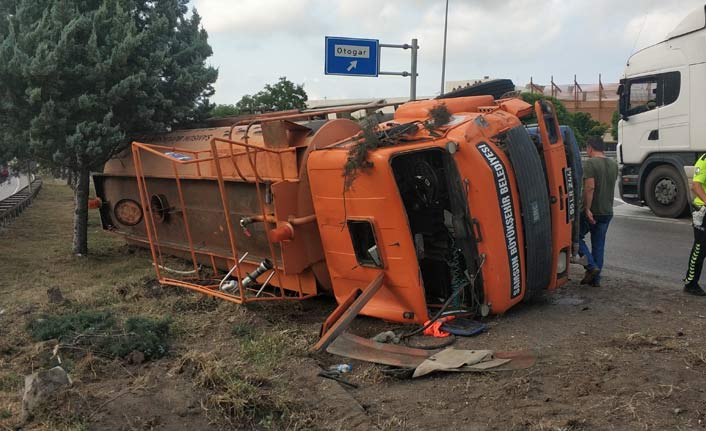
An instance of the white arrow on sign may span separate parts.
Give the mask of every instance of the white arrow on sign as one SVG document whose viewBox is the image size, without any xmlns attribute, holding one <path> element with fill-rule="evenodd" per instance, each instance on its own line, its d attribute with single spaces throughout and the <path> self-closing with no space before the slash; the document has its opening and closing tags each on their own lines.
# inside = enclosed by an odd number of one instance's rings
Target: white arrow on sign
<svg viewBox="0 0 706 431">
<path fill-rule="evenodd" d="M 347 71 L 351 71 L 353 69 L 357 67 L 357 60 L 353 60 L 355 61 L 351 61 L 349 66 L 347 67 Z"/>
</svg>

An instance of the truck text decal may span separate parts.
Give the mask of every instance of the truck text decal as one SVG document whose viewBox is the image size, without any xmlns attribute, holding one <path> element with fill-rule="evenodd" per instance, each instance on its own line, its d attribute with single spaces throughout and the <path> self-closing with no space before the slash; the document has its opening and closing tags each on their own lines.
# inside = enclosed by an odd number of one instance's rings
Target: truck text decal
<svg viewBox="0 0 706 431">
<path fill-rule="evenodd" d="M 575 212 L 575 191 L 573 181 L 573 175 L 572 168 L 568 167 L 563 171 L 565 187 L 567 191 L 567 206 L 568 210 L 566 214 L 566 222 L 567 224 L 574 220 Z"/>
<path fill-rule="evenodd" d="M 508 254 L 509 267 L 511 278 L 511 299 L 519 296 L 521 292 L 521 274 L 520 261 L 517 237 L 516 223 L 514 213 L 514 207 L 505 167 L 503 163 L 498 157 L 496 153 L 485 143 L 481 143 L 476 146 L 493 172 L 501 213 Z"/>
</svg>

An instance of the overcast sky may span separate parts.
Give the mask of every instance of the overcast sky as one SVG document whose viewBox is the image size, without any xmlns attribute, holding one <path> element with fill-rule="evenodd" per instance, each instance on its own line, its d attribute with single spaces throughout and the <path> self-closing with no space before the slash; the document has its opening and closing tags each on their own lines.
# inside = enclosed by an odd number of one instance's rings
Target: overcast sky
<svg viewBox="0 0 706 431">
<path fill-rule="evenodd" d="M 410 43 L 412 38 L 419 39 L 418 96 L 439 94 L 440 86 L 445 0 L 191 0 L 202 17 L 214 54 L 210 62 L 220 70 L 213 101 L 217 103 L 235 103 L 245 94 L 253 94 L 282 75 L 297 83 L 303 83 L 310 99 L 333 99 L 408 96 L 409 78 L 387 76 L 375 78 L 324 76 L 324 36 L 337 36 L 379 39 L 381 43 Z M 463 80 L 483 77 L 510 78 L 518 85 L 525 85 L 533 75 L 535 83 L 548 83 L 552 74 L 558 84 L 571 83 L 575 73 L 580 83 L 596 83 L 600 72 L 604 82 L 617 82 L 627 58 L 633 51 L 660 41 L 690 11 L 705 4 L 705 0 L 450 0 L 446 76 L 446 80 Z M 409 71 L 409 51 L 382 49 L 380 70 Z"/>
</svg>

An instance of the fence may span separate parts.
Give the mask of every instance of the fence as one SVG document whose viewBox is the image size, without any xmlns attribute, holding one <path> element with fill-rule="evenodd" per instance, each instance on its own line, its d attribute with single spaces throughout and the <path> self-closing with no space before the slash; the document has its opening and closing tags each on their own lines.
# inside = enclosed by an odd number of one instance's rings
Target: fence
<svg viewBox="0 0 706 431">
<path fill-rule="evenodd" d="M 0 202 L 0 229 L 5 227 L 26 208 L 31 204 L 33 200 L 39 192 L 42 186 L 42 180 L 37 178 L 28 186 L 22 189 L 18 192 L 5 199 Z"/>
<path fill-rule="evenodd" d="M 615 151 L 605 151 L 605 153 L 606 157 L 611 158 L 617 161 L 617 152 Z M 588 159 L 588 157 L 585 151 L 580 152 L 582 161 L 584 161 Z"/>
<path fill-rule="evenodd" d="M 561 101 L 569 112 L 585 112 L 591 115 L 593 119 L 606 124 L 611 124 L 612 115 L 618 108 L 618 102 L 619 98 L 617 94 L 618 83 L 603 83 L 600 73 L 598 79 L 598 83 L 588 84 L 580 84 L 577 79 L 575 74 L 573 84 L 556 84 L 552 76 L 549 84 L 545 85 L 535 83 L 533 77 L 530 77 L 530 82 L 525 88 L 531 93 L 537 93 L 553 97 Z"/>
</svg>

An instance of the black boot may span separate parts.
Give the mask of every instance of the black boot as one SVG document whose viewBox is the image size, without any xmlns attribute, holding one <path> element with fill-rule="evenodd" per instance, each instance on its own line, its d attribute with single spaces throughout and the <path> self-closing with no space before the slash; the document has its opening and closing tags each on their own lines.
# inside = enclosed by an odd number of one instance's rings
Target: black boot
<svg viewBox="0 0 706 431">
<path fill-rule="evenodd" d="M 699 296 L 706 296 L 706 292 L 697 284 L 690 285 L 688 284 L 684 286 L 684 292 L 692 295 Z"/>
</svg>

